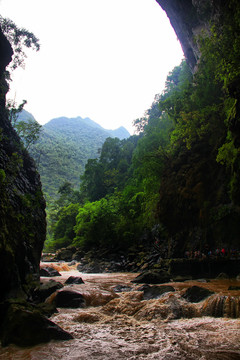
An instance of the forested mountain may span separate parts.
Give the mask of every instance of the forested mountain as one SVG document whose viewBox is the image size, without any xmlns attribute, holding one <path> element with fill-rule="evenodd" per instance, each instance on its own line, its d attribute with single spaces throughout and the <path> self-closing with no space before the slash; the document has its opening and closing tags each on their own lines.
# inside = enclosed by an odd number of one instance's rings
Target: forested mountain
<svg viewBox="0 0 240 360">
<path fill-rule="evenodd" d="M 60 117 L 53 119 L 43 126 L 40 137 L 36 143 L 32 145 L 29 150 L 36 162 L 40 174 L 44 192 L 51 196 L 55 197 L 60 186 L 66 181 L 71 183 L 74 187 L 79 188 L 80 180 L 80 176 L 84 171 L 84 166 L 89 158 L 96 158 L 99 154 L 99 150 L 107 137 L 119 137 L 120 139 L 131 136 L 127 130 L 121 127 L 116 130 L 106 130 L 89 118 L 82 119 L 81 117 L 73 118 Z M 24 111 L 20 116 L 20 119 L 32 118 L 32 115 Z"/>
</svg>

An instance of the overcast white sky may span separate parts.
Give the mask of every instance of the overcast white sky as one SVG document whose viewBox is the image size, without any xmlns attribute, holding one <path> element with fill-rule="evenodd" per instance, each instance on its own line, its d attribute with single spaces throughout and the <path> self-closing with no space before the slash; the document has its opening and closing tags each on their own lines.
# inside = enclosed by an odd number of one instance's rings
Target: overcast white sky
<svg viewBox="0 0 240 360">
<path fill-rule="evenodd" d="M 28 102 L 25 109 L 33 114 L 37 121 L 43 124 L 54 118 L 62 116 L 71 117 L 89 117 L 105 128 L 112 129 L 123 126 L 133 133 L 132 124 L 133 120 L 144 115 L 145 110 L 150 107 L 155 95 L 163 90 L 167 74 L 174 66 L 179 65 L 183 56 L 182 50 L 180 45 L 166 15 L 155 0 L 13 0 L 0 0 L 1 15 L 12 19 L 19 27 L 23 27 L 32 32 L 40 39 L 41 49 L 37 53 L 32 51 L 26 60 L 25 70 L 16 70 L 8 97 L 15 98 L 19 104 L 24 98 Z"/>
</svg>

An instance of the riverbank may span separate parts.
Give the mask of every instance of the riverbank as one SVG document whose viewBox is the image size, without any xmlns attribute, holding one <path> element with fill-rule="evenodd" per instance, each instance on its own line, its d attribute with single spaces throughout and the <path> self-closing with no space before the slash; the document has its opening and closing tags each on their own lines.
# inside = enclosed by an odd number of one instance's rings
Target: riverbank
<svg viewBox="0 0 240 360">
<path fill-rule="evenodd" d="M 190 258 L 163 259 L 154 247 L 149 252 L 142 247 L 130 249 L 128 253 L 110 253 L 105 250 L 94 249 L 85 253 L 73 247 L 61 249 L 55 254 L 43 254 L 42 261 L 61 261 L 78 263 L 78 271 L 86 273 L 100 273 L 123 272 L 130 272 L 141 273 L 151 271 L 166 271 L 171 279 L 181 281 L 185 279 L 211 278 L 215 278 L 219 276 L 224 276 L 227 278 L 232 278 L 240 276 L 240 259 L 228 256 L 206 256 Z"/>
</svg>

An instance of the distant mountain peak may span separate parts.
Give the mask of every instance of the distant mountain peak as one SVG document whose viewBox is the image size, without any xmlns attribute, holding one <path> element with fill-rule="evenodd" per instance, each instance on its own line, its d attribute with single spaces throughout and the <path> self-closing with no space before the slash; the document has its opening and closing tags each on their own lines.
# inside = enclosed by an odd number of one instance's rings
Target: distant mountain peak
<svg viewBox="0 0 240 360">
<path fill-rule="evenodd" d="M 105 129 L 100 125 L 88 117 L 84 118 L 80 117 L 80 116 L 72 118 L 64 117 L 65 116 L 62 117 L 54 118 L 44 125 L 44 127 L 50 129 L 54 129 L 62 127 L 83 127 L 87 126 L 93 128 L 97 128 L 109 134 L 109 136 L 113 137 L 117 137 L 121 140 L 130 137 L 130 133 L 122 126 L 115 130 Z"/>
<path fill-rule="evenodd" d="M 57 198 L 59 187 L 66 181 L 70 182 L 78 190 L 80 183 L 80 175 L 83 174 L 85 165 L 89 159 L 99 158 L 99 150 L 102 146 L 105 140 L 109 137 L 117 137 L 121 140 L 130 137 L 129 132 L 122 126 L 115 130 L 106 130 L 88 117 L 84 118 L 80 117 L 70 118 L 62 116 L 51 120 L 42 127 L 43 130 L 39 139 L 31 148 L 31 154 L 35 160 L 40 174 L 44 192 L 51 197 Z M 25 111 L 21 113 L 21 120 L 26 121 L 33 115 Z"/>
</svg>

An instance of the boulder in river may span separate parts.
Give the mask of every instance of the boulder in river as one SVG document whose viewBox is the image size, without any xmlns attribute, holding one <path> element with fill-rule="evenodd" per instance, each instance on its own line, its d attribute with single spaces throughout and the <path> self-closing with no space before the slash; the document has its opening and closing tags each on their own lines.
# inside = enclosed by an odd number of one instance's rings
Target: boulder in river
<svg viewBox="0 0 240 360">
<path fill-rule="evenodd" d="M 70 276 L 65 282 L 66 285 L 71 284 L 84 284 L 84 282 L 81 277 L 75 276 Z"/>
<path fill-rule="evenodd" d="M 57 270 L 52 267 L 48 266 L 47 266 L 40 268 L 40 276 L 46 277 L 50 277 L 61 276 L 61 275 Z"/>
<path fill-rule="evenodd" d="M 172 286 L 168 285 L 158 286 L 154 285 L 156 286 L 150 286 L 144 289 L 143 292 L 143 300 L 157 299 L 161 297 L 164 294 L 168 292 L 175 292 L 175 290 Z"/>
<path fill-rule="evenodd" d="M 62 288 L 63 286 L 60 282 L 56 282 L 56 281 L 52 279 L 40 285 L 34 290 L 33 297 L 34 301 L 38 302 L 42 302 L 53 293 L 58 290 Z"/>
<path fill-rule="evenodd" d="M 215 293 L 205 288 L 200 287 L 196 286 L 191 286 L 193 287 L 189 287 L 186 291 L 181 297 L 188 301 L 193 303 L 197 303 L 203 300 L 213 294 Z"/>
<path fill-rule="evenodd" d="M 13 303 L 11 304 L 5 304 L 1 309 L 1 313 L 4 309 L 2 308 L 5 307 L 5 315 L 1 324 L 0 335 L 2 346 L 6 346 L 10 344 L 14 344 L 22 347 L 33 346 L 41 343 L 48 342 L 52 340 L 69 340 L 73 338 L 72 335 L 62 329 L 57 325 L 42 315 L 38 309 L 31 308 L 30 305 Z"/>
<path fill-rule="evenodd" d="M 56 307 L 65 308 L 80 308 L 85 307 L 86 303 L 84 298 L 82 294 L 76 291 L 66 290 L 62 290 L 58 292 L 57 292 L 54 300 Z"/>
<path fill-rule="evenodd" d="M 168 272 L 164 270 L 152 270 L 154 271 L 150 271 L 144 272 L 137 276 L 132 282 L 137 283 L 155 284 L 159 284 L 166 283 L 170 281 L 170 276 Z"/>
</svg>

